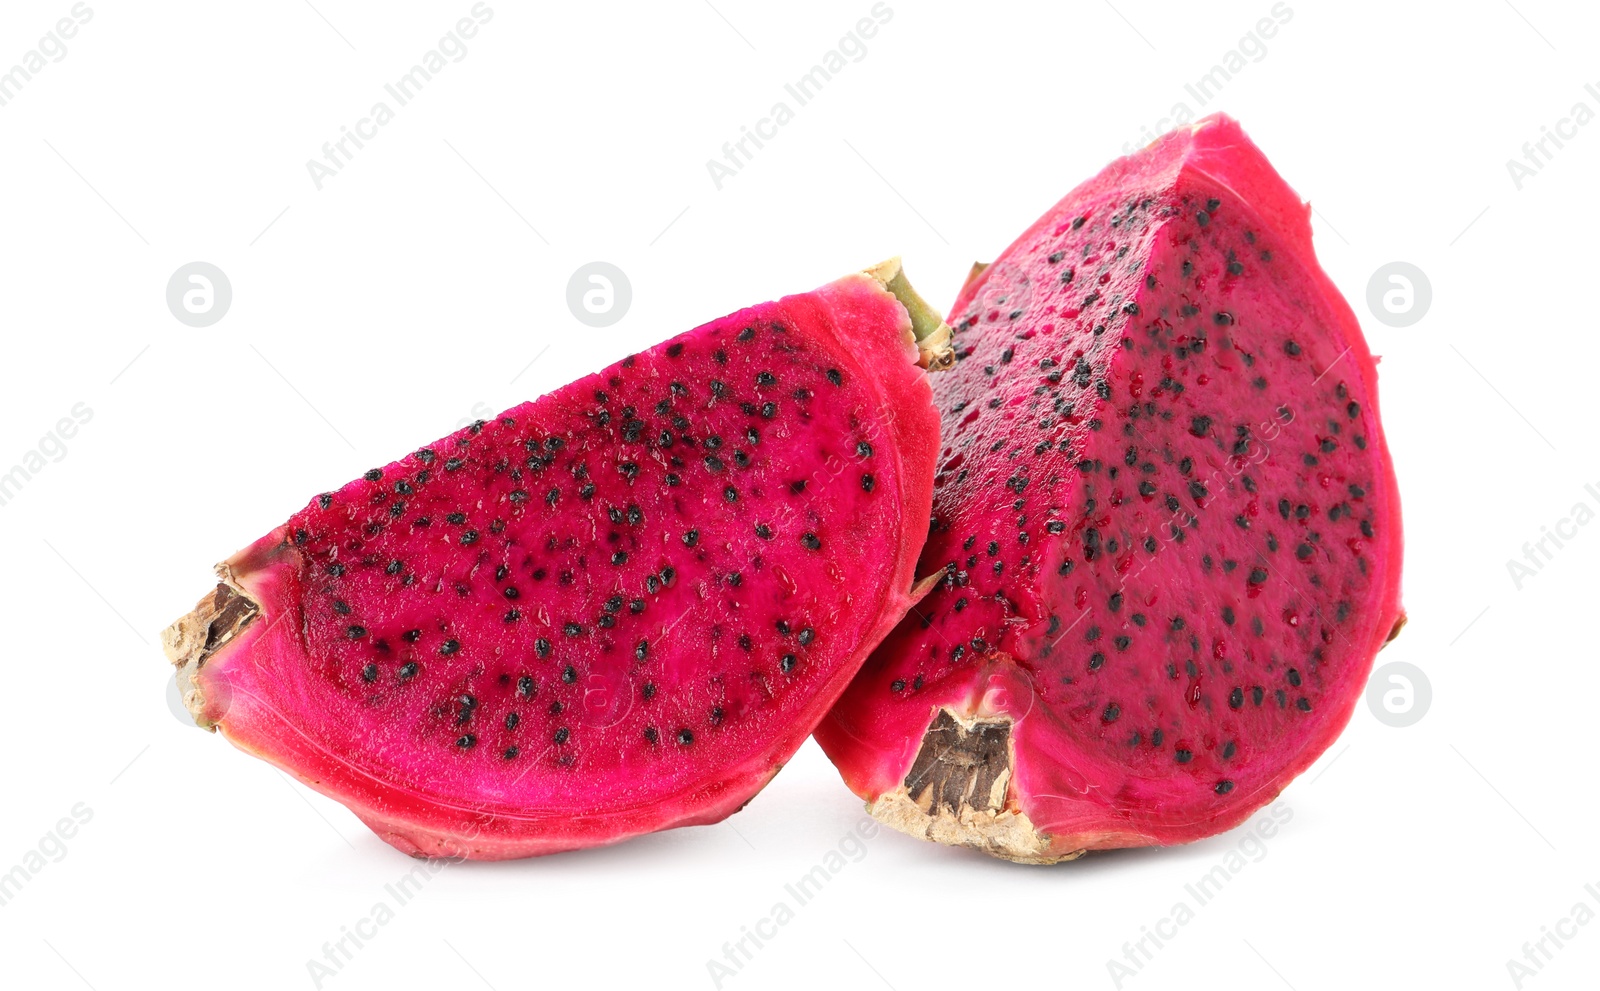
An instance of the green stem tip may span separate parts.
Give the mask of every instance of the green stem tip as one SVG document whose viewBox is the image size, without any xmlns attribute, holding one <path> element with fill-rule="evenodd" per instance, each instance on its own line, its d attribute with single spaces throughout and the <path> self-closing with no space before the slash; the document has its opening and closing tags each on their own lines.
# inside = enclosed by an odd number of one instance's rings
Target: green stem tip
<svg viewBox="0 0 1600 991">
<path fill-rule="evenodd" d="M 896 257 L 865 270 L 896 298 L 906 310 L 911 320 L 913 335 L 919 349 L 919 365 L 931 372 L 943 370 L 953 366 L 955 359 L 952 330 L 940 315 L 912 287 L 905 275 L 900 259 Z"/>
</svg>

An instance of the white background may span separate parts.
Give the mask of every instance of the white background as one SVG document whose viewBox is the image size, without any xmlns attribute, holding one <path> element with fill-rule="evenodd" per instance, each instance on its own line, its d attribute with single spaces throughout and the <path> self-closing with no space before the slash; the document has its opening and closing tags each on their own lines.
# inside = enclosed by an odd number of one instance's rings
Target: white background
<svg viewBox="0 0 1600 991">
<path fill-rule="evenodd" d="M 898 252 L 924 296 L 947 307 L 973 259 L 989 259 L 1048 206 L 1167 116 L 1194 83 L 1268 15 L 1273 2 L 889 3 L 893 20 L 719 192 L 705 168 L 871 10 L 870 0 L 521 4 L 492 0 L 493 21 L 320 192 L 305 168 L 471 9 L 471 0 L 394 5 L 354 0 L 90 5 L 94 18 L 0 110 L 0 291 L 3 295 L 0 472 L 21 461 L 81 401 L 94 416 L 0 511 L 7 700 L 0 721 L 0 873 L 44 846 L 56 854 L 0 912 L 0 982 L 11 988 L 313 988 L 306 964 L 364 918 L 412 865 L 333 803 L 173 717 L 157 633 L 211 585 L 210 566 L 325 489 L 434 437 L 735 307 L 812 287 Z M 1406 634 L 1379 659 L 1415 663 L 1432 683 L 1432 708 L 1411 728 L 1387 727 L 1363 704 L 1333 750 L 1279 799 L 1290 820 L 1123 988 L 1509 987 L 1508 963 L 1600 889 L 1595 823 L 1596 592 L 1600 526 L 1587 525 L 1518 589 L 1505 564 L 1584 502 L 1600 511 L 1595 283 L 1600 124 L 1587 124 L 1518 190 L 1505 164 L 1583 101 L 1600 113 L 1600 10 L 1548 0 L 1443 4 L 1287 2 L 1292 16 L 1207 107 L 1235 114 L 1315 211 L 1316 248 L 1381 354 L 1381 398 L 1407 511 Z M 862 818 L 861 807 L 811 743 L 763 794 L 732 820 L 572 855 L 446 868 L 322 987 L 714 987 L 707 963 L 762 919 Z M 1020 867 L 882 832 L 723 986 L 737 988 L 1116 987 L 1109 966 L 1244 841 L 1240 831 L 1182 848 L 1101 855 L 1052 869 Z M 565 306 L 567 277 L 593 259 L 618 264 L 632 280 L 633 308 L 611 329 L 584 328 Z M 233 282 L 232 310 L 205 330 L 179 324 L 163 301 L 169 275 L 196 259 L 219 265 Z M 1390 328 L 1370 316 L 1365 287 L 1378 266 L 1401 259 L 1432 281 L 1432 308 L 1412 327 Z M 1600 969 L 1600 919 L 1581 926 L 1523 987 L 1592 988 Z M 71 0 L 9 0 L 0 9 L 0 70 L 34 48 Z M 59 850 L 46 836 L 79 802 L 93 815 Z"/>
</svg>

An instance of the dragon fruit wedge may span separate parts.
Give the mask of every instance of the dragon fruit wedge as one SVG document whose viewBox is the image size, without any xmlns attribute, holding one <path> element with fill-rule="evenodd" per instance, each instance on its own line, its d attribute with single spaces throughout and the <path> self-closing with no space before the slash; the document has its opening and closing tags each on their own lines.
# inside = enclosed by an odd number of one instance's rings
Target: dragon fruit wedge
<svg viewBox="0 0 1600 991">
<path fill-rule="evenodd" d="M 1351 310 L 1315 262 L 1307 208 L 1231 119 L 1213 116 L 1169 134 L 1074 190 L 987 267 L 978 266 L 952 310 L 957 366 L 933 384 L 944 433 L 922 573 L 943 571 L 943 580 L 877 648 L 815 736 L 874 816 L 903 832 L 1025 863 L 1053 863 L 1096 849 L 1188 842 L 1235 826 L 1274 797 L 1326 749 L 1350 718 L 1377 651 L 1400 627 L 1401 524 L 1397 488 L 1378 418 L 1375 365 Z"/>
<path fill-rule="evenodd" d="M 222 582 L 162 638 L 195 721 L 348 806 L 385 841 L 414 856 L 504 859 L 598 845 L 669 827 L 716 822 L 742 807 L 796 751 L 870 652 L 924 590 L 913 574 L 928 522 L 939 426 L 925 367 L 950 363 L 950 329 L 910 291 L 896 260 L 803 294 L 741 310 L 418 450 L 313 501 L 217 568 Z"/>
</svg>

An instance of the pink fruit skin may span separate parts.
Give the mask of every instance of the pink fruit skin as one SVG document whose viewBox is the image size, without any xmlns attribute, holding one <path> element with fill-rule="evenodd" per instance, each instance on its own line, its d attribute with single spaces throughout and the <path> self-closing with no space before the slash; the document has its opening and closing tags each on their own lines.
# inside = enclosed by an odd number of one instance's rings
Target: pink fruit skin
<svg viewBox="0 0 1600 991">
<path fill-rule="evenodd" d="M 438 521 L 393 538 L 360 529 L 368 517 L 382 521 L 393 479 L 417 481 L 424 465 L 414 454 L 313 504 L 218 567 L 227 585 L 260 604 L 263 612 L 197 670 L 178 674 L 198 721 L 348 807 L 386 842 L 413 856 L 496 860 L 595 846 L 666 828 L 717 822 L 746 804 L 795 752 L 868 654 L 913 602 L 914 569 L 928 519 L 939 426 L 905 308 L 870 277 L 859 275 L 719 319 L 541 398 L 434 444 L 433 473 L 396 520 L 427 511 L 430 486 L 459 485 L 437 469 L 461 440 L 500 452 L 526 428 L 567 441 L 556 458 L 590 456 L 596 492 L 580 501 L 574 476 L 562 471 L 555 506 L 539 498 L 559 467 L 545 467 L 538 485 L 486 470 L 434 502 L 467 507 L 475 519 L 502 513 L 511 524 L 482 547 L 519 540 L 529 547 L 568 524 L 595 536 L 571 587 L 554 586 L 562 556 L 531 554 L 551 575 L 537 584 L 518 555 L 506 552 L 510 575 L 485 589 L 485 567 L 459 604 L 440 614 L 433 576 L 463 575 L 460 541 L 415 537 L 438 529 Z M 640 402 L 637 414 L 651 426 L 637 444 L 618 440 L 624 414 L 596 426 L 597 392 L 618 408 L 631 390 L 664 395 L 700 435 L 676 487 L 655 489 L 670 458 L 655 441 L 659 419 Z M 815 397 L 794 399 L 780 363 L 794 355 L 840 374 L 806 381 Z M 731 462 L 713 473 L 699 464 L 714 426 L 760 432 L 760 444 L 727 437 L 717 452 Z M 605 506 L 642 508 L 643 521 L 607 545 Z M 587 625 L 617 589 L 644 605 L 615 610 L 615 633 Z M 779 409 L 773 418 L 738 414 L 736 399 L 771 396 Z M 465 690 L 476 699 L 463 727 L 436 718 Z M 502 584 L 521 581 L 518 621 L 505 620 Z M 729 398 L 711 397 L 703 373 L 725 369 Z M 773 507 L 775 536 L 761 541 L 749 528 Z M 742 628 L 754 635 L 753 661 L 727 642 Z M 558 725 L 568 734 L 562 747 L 526 734 Z M 649 593 L 642 582 L 672 561 L 676 574 Z M 561 638 L 561 617 L 585 619 L 580 639 Z M 768 366 L 783 380 L 766 392 L 749 381 Z M 603 557 L 617 545 L 634 548 L 631 561 L 612 567 Z M 597 683 L 612 707 L 586 723 Z M 631 455 L 642 466 L 636 483 L 612 466 Z M 786 615 L 808 628 L 779 637 L 772 624 Z M 718 484 L 741 485 L 740 504 L 724 506 Z M 820 536 L 821 550 L 808 552 L 798 542 L 807 527 Z M 535 497 L 508 504 L 505 490 L 522 483 Z M 446 659 L 431 645 L 447 634 L 460 647 Z M 536 635 L 556 642 L 547 659 L 529 648 Z M 538 681 L 528 705 L 517 695 L 522 675 Z M 870 437 L 870 458 L 848 449 L 856 436 Z M 348 572 L 329 580 L 324 563 L 348 561 Z M 734 469 L 735 446 L 749 448 L 749 467 Z M 649 660 L 636 660 L 634 639 L 650 639 Z M 385 574 L 389 554 L 405 556 L 405 570 Z M 420 663 L 410 681 L 394 673 L 409 658 Z M 738 588 L 730 591 L 728 563 L 744 568 Z M 793 673 L 777 667 L 780 650 L 794 653 Z M 808 478 L 804 503 L 790 491 L 792 480 Z M 577 685 L 564 684 L 562 668 L 582 668 Z M 469 729 L 477 742 L 465 749 L 450 742 Z M 682 534 L 692 526 L 701 534 L 692 554 Z M 562 716 L 545 716 L 550 699 L 566 702 Z M 875 478 L 870 490 L 857 481 L 865 464 Z M 397 633 L 417 625 L 415 647 Z M 524 739 L 515 759 L 500 753 Z M 666 391 L 675 374 L 688 387 Z"/>
<path fill-rule="evenodd" d="M 1378 420 L 1376 368 L 1354 314 L 1314 259 L 1308 206 L 1297 197 L 1233 120 L 1216 115 L 1172 132 L 1137 154 L 1117 161 L 1064 198 L 964 289 L 949 315 L 962 363 L 935 382 L 935 400 L 944 413 L 946 455 L 964 452 L 960 483 L 947 460 L 935 482 L 934 517 L 947 523 L 932 534 L 922 556 L 922 572 L 973 564 L 962 538 L 976 532 L 979 556 L 966 586 L 936 590 L 879 648 L 814 735 L 853 791 L 871 804 L 902 785 L 934 716 L 944 707 L 964 716 L 1001 716 L 1011 719 L 1012 778 L 1005 807 L 1028 817 L 1051 856 L 1063 858 L 1083 850 L 1188 842 L 1233 827 L 1271 800 L 1327 748 L 1348 722 L 1377 652 L 1404 619 L 1399 600 L 1402 539 L 1398 490 Z M 1227 652 L 1250 639 L 1214 620 L 1198 623 L 1196 610 L 1209 596 L 1195 562 L 1213 525 L 1178 546 L 1164 539 L 1150 562 L 1087 592 L 1127 588 L 1122 612 L 1082 612 L 1073 585 L 1087 571 L 1080 553 L 1071 580 L 1055 577 L 1068 554 L 1057 546 L 1081 540 L 1085 523 L 1062 517 L 1072 526 L 1058 539 L 1043 531 L 1044 504 L 1030 501 L 1025 511 L 1037 514 L 1031 562 L 1018 560 L 1011 492 L 1000 485 L 1016 467 L 1006 453 L 987 453 L 987 442 L 1022 430 L 950 411 L 961 400 L 976 408 L 990 393 L 978 366 L 1000 367 L 999 346 L 1014 346 L 1016 365 L 1063 353 L 1092 348 L 1089 325 L 1098 321 L 1137 336 L 1146 320 L 1182 320 L 1159 306 L 1181 290 L 1213 325 L 1211 307 L 1227 307 L 1243 326 L 1251 313 L 1259 326 L 1310 335 L 1296 355 L 1259 351 L 1257 371 L 1268 365 L 1273 395 L 1286 388 L 1296 404 L 1339 385 L 1361 404 L 1360 418 L 1343 420 L 1365 430 L 1366 447 L 1356 453 L 1349 430 L 1339 436 L 1340 454 L 1365 455 L 1355 465 L 1372 479 L 1354 505 L 1365 521 L 1376 521 L 1376 539 L 1356 539 L 1370 572 L 1325 654 L 1321 663 L 1297 676 L 1321 691 L 1311 713 L 1252 749 L 1244 722 L 1254 708 L 1248 684 L 1238 712 L 1228 703 L 1229 677 L 1201 644 L 1199 679 L 1180 677 L 1189 652 L 1174 633 L 1158 644 L 1126 618 L 1146 597 L 1151 630 L 1167 630 L 1170 616 L 1188 617 L 1187 629 L 1216 628 Z M 1103 219 L 1141 199 L 1154 203 L 1148 230 L 1126 235 L 1149 257 L 1128 276 L 1114 270 L 1104 293 L 1121 288 L 1143 308 L 1134 316 L 1094 311 L 1086 301 L 1097 267 L 1081 261 L 1072 282 L 1063 286 L 1063 270 L 1078 258 L 1049 259 L 1055 238 L 1071 235 L 1075 218 Z M 1229 271 L 1206 270 L 1202 254 L 1186 254 L 1205 231 L 1181 204 L 1221 201 L 1217 218 L 1251 232 L 1251 247 L 1267 246 L 1236 282 Z M 1299 456 L 1314 416 L 1304 415 L 1283 429 L 1263 469 L 1259 507 L 1229 483 L 1257 533 L 1267 525 L 1292 529 L 1272 508 L 1269 482 L 1294 468 L 1279 451 Z M 1076 639 L 1094 623 L 1132 635 L 1127 655 L 1104 646 L 1101 667 L 1089 669 Z M 1240 618 L 1255 601 L 1307 603 L 1283 557 L 1290 543 L 1272 559 L 1272 573 L 1289 575 L 1282 587 L 1270 577 L 1255 599 L 1239 598 Z M 1122 466 L 1120 436 L 1097 439 L 1073 426 L 1074 455 Z M 991 533 L 1005 536 L 1005 609 L 990 606 L 983 593 L 998 590 L 982 550 Z M 1108 373 L 1114 402 L 1156 386 L 1149 362 Z M 932 663 L 929 655 L 975 634 L 985 634 L 991 650 L 960 665 Z M 1274 642 L 1285 651 L 1250 659 L 1280 677 L 1310 643 L 1291 634 Z M 1051 473 L 1077 478 L 1071 458 L 1053 449 L 1034 464 L 1031 497 Z M 1073 656 L 1040 657 L 1048 615 L 1059 614 L 1061 626 L 1090 617 L 1058 642 Z M 1350 570 L 1353 552 L 1330 541 L 1317 546 L 1312 562 Z M 1026 330 L 1045 334 L 1063 323 L 1068 343 L 1049 352 L 1017 339 Z M 1186 379 L 1186 395 L 1164 397 L 1174 408 L 1194 397 L 1196 412 L 1207 395 L 1203 377 Z M 1136 759 L 1123 756 L 1107 727 L 1142 733 Z M 992 388 L 1012 405 L 1035 388 L 1036 375 L 1013 389 L 997 376 Z M 1192 257 L 1201 270 L 1189 283 L 1178 285 L 1178 258 Z M 1147 674 L 1168 662 L 1179 667 L 1172 689 Z M 1249 279 L 1270 268 L 1279 275 L 1252 299 Z M 1120 677 L 1121 695 L 1096 694 L 1101 674 Z M 1165 726 L 1161 759 L 1149 758 L 1152 726 Z M 1207 717 L 1186 719 L 1171 693 L 1193 691 L 1188 708 Z M 1100 503 L 1136 502 L 1130 463 L 1127 489 Z M 1208 356 L 1223 350 L 1219 325 L 1208 327 Z M 1190 763 L 1175 766 L 1174 745 L 1193 747 Z M 1281 616 L 1262 606 L 1269 642 Z M 1219 757 L 1232 732 L 1238 734 L 1234 758 Z M 959 617 L 949 611 L 958 594 L 972 603 Z M 1336 609 L 1331 592 L 1313 604 L 1330 614 Z M 1101 557 L 1093 578 L 1104 578 L 1114 559 Z M 921 690 L 891 690 L 921 676 Z M 1012 306 L 1028 310 L 1003 329 Z M 1325 500 L 1315 506 L 1314 523 L 1329 506 Z M 1227 663 L 1245 666 L 1236 653 L 1225 653 Z M 1052 488 L 1053 503 L 1072 504 Z M 1127 672 L 1130 660 L 1146 674 Z"/>
</svg>

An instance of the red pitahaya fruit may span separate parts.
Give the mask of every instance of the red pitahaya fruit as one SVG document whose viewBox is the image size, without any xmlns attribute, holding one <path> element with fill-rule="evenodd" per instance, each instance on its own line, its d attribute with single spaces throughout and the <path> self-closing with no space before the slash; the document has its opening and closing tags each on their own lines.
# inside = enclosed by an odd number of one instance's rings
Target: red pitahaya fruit
<svg viewBox="0 0 1600 991">
<path fill-rule="evenodd" d="M 162 637 L 195 720 L 348 806 L 387 842 L 412 855 L 502 859 L 597 845 L 668 827 L 719 821 L 744 805 L 799 747 L 871 650 L 913 602 L 914 565 L 926 534 L 939 422 L 922 364 L 949 364 L 949 328 L 910 291 L 895 261 L 810 292 L 736 312 L 428 446 L 325 495 L 219 566 L 221 585 Z"/>
<path fill-rule="evenodd" d="M 958 365 L 933 385 L 945 435 L 922 571 L 944 570 L 944 580 L 877 649 L 815 736 L 876 817 L 907 833 L 1024 862 L 1057 862 L 1093 849 L 1187 842 L 1233 827 L 1275 796 L 1325 750 L 1349 719 L 1377 651 L 1398 627 L 1401 526 L 1396 485 L 1378 418 L 1375 367 L 1353 313 L 1314 260 L 1308 210 L 1232 120 L 1214 116 L 1170 134 L 1074 190 L 987 267 L 978 267 L 952 310 Z"/>
</svg>

